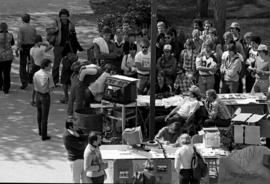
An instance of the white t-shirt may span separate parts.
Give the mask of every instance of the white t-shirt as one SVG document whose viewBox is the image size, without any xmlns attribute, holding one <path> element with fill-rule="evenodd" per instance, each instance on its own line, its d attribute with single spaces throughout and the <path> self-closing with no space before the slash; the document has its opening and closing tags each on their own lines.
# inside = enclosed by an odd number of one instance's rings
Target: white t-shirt
<svg viewBox="0 0 270 184">
<path fill-rule="evenodd" d="M 41 62 L 45 57 L 45 54 L 46 46 L 41 45 L 40 47 L 35 46 L 30 49 L 30 56 L 32 56 L 34 61 L 35 65 L 40 66 Z"/>
<path fill-rule="evenodd" d="M 141 63 L 141 66 L 144 68 L 148 68 L 149 70 L 147 71 L 142 71 L 138 69 L 137 68 L 137 73 L 144 75 L 145 75 L 149 74 L 150 70 L 151 64 L 151 54 L 149 51 L 146 55 L 141 52 L 143 51 L 141 51 L 137 53 L 135 57 L 135 63 Z"/>
<path fill-rule="evenodd" d="M 179 114 L 181 116 L 186 118 L 190 117 L 191 114 L 197 110 L 197 109 L 200 105 L 198 100 L 194 98 L 187 98 L 183 103 L 182 105 L 181 103 L 179 110 L 178 109 L 177 114 Z"/>
</svg>

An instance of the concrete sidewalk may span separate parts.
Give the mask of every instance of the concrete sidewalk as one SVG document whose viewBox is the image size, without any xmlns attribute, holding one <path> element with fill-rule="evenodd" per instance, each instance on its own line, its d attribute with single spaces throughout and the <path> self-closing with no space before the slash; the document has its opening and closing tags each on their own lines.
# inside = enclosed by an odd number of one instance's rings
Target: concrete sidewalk
<svg viewBox="0 0 270 184">
<path fill-rule="evenodd" d="M 21 182 L 26 183 L 30 182 L 39 183 L 53 183 L 57 182 L 62 183 L 71 182 L 71 176 L 66 156 L 66 152 L 62 140 L 62 135 L 65 126 L 66 110 L 66 105 L 58 102 L 62 95 L 61 88 L 56 88 L 51 95 L 51 107 L 49 116 L 48 133 L 51 137 L 51 140 L 47 141 L 42 141 L 38 133 L 36 118 L 36 109 L 30 105 L 32 89 L 32 84 L 25 90 L 21 90 L 18 74 L 18 67 L 16 63 L 13 63 L 12 70 L 12 81 L 10 93 L 11 94 L 5 95 L 0 91 L 0 156 L 0 182 Z"/>
</svg>

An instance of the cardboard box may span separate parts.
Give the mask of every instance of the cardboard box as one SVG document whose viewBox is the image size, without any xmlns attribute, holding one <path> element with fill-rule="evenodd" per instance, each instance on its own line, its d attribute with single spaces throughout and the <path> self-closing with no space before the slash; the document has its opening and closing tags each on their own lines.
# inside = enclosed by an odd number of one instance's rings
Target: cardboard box
<svg viewBox="0 0 270 184">
<path fill-rule="evenodd" d="M 234 142 L 238 144 L 249 144 L 256 145 L 260 144 L 260 126 L 242 125 L 234 125 Z"/>
<path fill-rule="evenodd" d="M 218 128 L 216 127 L 211 127 L 209 128 L 203 128 L 204 135 L 203 138 L 203 142 L 206 148 L 219 148 L 220 146 L 220 133 Z"/>
</svg>

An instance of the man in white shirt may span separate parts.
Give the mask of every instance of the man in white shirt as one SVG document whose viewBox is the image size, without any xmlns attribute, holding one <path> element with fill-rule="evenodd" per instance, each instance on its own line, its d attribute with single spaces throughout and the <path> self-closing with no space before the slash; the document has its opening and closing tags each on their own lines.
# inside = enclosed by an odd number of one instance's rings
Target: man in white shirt
<svg viewBox="0 0 270 184">
<path fill-rule="evenodd" d="M 199 184 L 199 181 L 193 178 L 192 170 L 191 165 L 192 158 L 194 153 L 193 145 L 191 143 L 191 137 L 187 134 L 182 134 L 180 137 L 180 143 L 182 146 L 176 151 L 175 156 L 174 167 L 178 174 L 179 172 L 179 183 L 182 184 Z"/>
<path fill-rule="evenodd" d="M 184 102 L 179 105 L 172 110 L 167 116 L 159 116 L 155 118 L 156 125 L 158 130 L 167 124 L 170 124 L 174 122 L 180 122 L 182 126 L 186 123 L 188 124 L 188 119 L 195 113 L 198 108 L 199 110 L 200 104 L 198 100 L 201 98 L 201 92 L 199 88 L 197 86 L 193 85 L 189 90 L 189 97 L 185 98 Z"/>
<path fill-rule="evenodd" d="M 48 59 L 43 59 L 41 63 L 41 69 L 35 73 L 33 79 L 34 89 L 37 93 L 36 96 L 37 116 L 38 123 L 39 135 L 42 136 L 42 141 L 49 140 L 50 138 L 51 137 L 47 135 L 47 130 L 48 118 L 50 106 L 50 91 L 54 86 L 53 80 L 51 74 L 49 73 L 51 69 L 51 65 L 52 61 Z"/>
<path fill-rule="evenodd" d="M 136 54 L 135 59 L 135 65 L 136 65 L 139 82 L 139 86 L 138 93 L 141 94 L 146 94 L 148 90 L 147 88 L 149 87 L 150 83 L 150 75 L 151 58 L 151 54 L 148 49 L 150 44 L 148 40 L 147 39 L 143 39 L 140 43 L 142 50 Z"/>
</svg>

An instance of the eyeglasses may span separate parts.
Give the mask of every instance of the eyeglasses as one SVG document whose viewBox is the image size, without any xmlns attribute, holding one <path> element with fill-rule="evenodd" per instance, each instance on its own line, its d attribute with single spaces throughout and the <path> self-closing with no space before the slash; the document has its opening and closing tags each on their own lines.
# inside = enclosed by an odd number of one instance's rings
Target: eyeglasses
<svg viewBox="0 0 270 184">
<path fill-rule="evenodd" d="M 171 37 L 166 36 L 165 39 L 171 39 Z"/>
<path fill-rule="evenodd" d="M 149 48 L 146 46 L 141 46 L 141 48 L 145 49 Z"/>
</svg>

